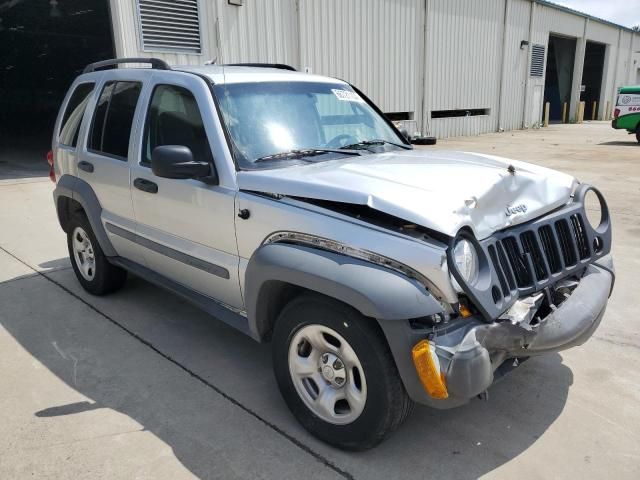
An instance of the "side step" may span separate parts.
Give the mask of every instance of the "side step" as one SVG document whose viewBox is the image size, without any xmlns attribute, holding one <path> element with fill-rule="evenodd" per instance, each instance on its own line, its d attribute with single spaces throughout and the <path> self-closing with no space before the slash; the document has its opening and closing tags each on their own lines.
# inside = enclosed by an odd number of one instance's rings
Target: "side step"
<svg viewBox="0 0 640 480">
<path fill-rule="evenodd" d="M 136 263 L 120 257 L 108 257 L 109 262 L 126 270 L 145 280 L 168 290 L 174 293 L 198 307 L 219 320 L 220 320 L 255 340 L 260 341 L 253 336 L 249 327 L 248 320 L 245 316 L 218 302 L 209 297 L 196 292 L 153 271 L 143 266 Z"/>
</svg>

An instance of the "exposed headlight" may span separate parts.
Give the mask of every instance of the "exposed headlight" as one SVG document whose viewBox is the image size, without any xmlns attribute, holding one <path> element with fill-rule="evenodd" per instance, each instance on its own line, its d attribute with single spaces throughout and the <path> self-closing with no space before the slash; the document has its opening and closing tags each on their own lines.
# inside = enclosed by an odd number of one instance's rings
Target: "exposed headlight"
<svg viewBox="0 0 640 480">
<path fill-rule="evenodd" d="M 462 277 L 466 282 L 471 284 L 475 283 L 478 277 L 479 267 L 479 263 L 477 251 L 472 243 L 465 239 L 460 239 L 456 244 L 453 251 L 454 260 L 458 271 Z"/>
</svg>

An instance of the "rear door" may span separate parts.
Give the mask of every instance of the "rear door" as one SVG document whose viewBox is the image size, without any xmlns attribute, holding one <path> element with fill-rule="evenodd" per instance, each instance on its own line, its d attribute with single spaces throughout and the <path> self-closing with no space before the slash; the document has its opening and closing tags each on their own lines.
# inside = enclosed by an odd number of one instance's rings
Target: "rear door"
<svg viewBox="0 0 640 480">
<path fill-rule="evenodd" d="M 96 89 L 92 119 L 86 131 L 86 139 L 80 153 L 77 165 L 79 177 L 89 183 L 94 191 L 102 208 L 102 220 L 112 244 L 119 255 L 136 262 L 144 264 L 144 258 L 140 246 L 135 243 L 135 219 L 131 197 L 129 160 L 132 131 L 137 112 L 144 79 L 151 76 L 142 71 L 123 70 L 104 74 Z"/>
<path fill-rule="evenodd" d="M 142 140 L 137 148 L 137 159 L 132 165 L 132 194 L 137 223 L 137 231 L 148 267 L 172 280 L 229 306 L 239 309 L 243 308 L 238 276 L 238 257 L 235 233 L 235 170 L 230 173 L 230 160 L 225 154 L 226 141 L 222 133 L 209 87 L 202 79 L 192 74 L 173 72 L 155 74 L 145 97 L 145 120 L 136 136 Z M 209 162 L 216 173 L 216 182 L 198 179 L 170 179 L 157 177 L 151 170 L 151 156 L 154 148 L 162 145 L 180 145 L 188 147 L 196 160 Z"/>
</svg>

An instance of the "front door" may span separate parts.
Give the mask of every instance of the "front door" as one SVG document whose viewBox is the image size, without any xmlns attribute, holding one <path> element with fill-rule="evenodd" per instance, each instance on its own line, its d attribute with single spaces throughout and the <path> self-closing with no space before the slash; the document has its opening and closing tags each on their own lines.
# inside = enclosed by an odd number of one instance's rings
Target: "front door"
<svg viewBox="0 0 640 480">
<path fill-rule="evenodd" d="M 170 179 L 157 177 L 151 170 L 151 156 L 155 147 L 163 145 L 179 145 L 188 147 L 196 160 L 209 161 L 214 169 L 217 159 L 213 158 L 210 140 L 214 135 L 208 135 L 202 115 L 211 108 L 211 93 L 202 79 L 193 75 L 172 72 L 170 76 L 155 76 L 148 95 L 146 117 L 142 129 L 142 140 L 138 150 L 138 160 L 132 167 L 132 196 L 137 225 L 138 243 L 143 246 L 147 266 L 170 279 L 229 306 L 239 309 L 243 308 L 238 279 L 238 255 L 235 234 L 235 189 L 213 182 L 196 179 Z M 206 105 L 206 110 L 201 109 L 198 105 Z"/>
</svg>

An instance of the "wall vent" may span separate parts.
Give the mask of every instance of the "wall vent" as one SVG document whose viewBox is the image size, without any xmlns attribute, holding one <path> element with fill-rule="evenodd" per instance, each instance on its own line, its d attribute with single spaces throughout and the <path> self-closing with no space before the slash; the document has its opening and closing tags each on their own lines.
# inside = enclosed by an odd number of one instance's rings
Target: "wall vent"
<svg viewBox="0 0 640 480">
<path fill-rule="evenodd" d="M 138 12 L 142 47 L 144 51 L 182 52 L 201 54 L 201 41 L 199 15 L 198 0 L 138 0 Z"/>
<path fill-rule="evenodd" d="M 531 54 L 530 77 L 542 77 L 544 72 L 545 45 L 534 44 L 531 48 Z"/>
</svg>

